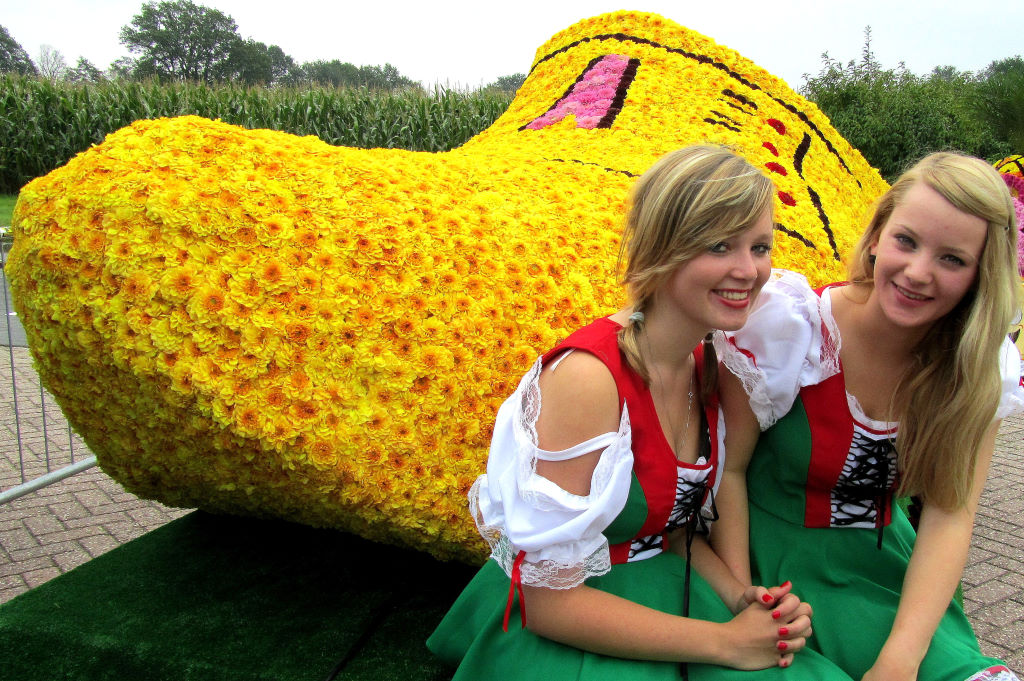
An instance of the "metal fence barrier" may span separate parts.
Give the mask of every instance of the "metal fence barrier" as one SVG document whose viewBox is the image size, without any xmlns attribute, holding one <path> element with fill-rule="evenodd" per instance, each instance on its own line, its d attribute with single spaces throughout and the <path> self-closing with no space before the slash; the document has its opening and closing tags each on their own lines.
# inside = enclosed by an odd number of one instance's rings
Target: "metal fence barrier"
<svg viewBox="0 0 1024 681">
<path fill-rule="evenodd" d="M 6 345 L 7 363 L 0 359 L 0 505 L 87 469 L 96 464 L 96 459 L 66 421 L 54 399 L 42 386 L 38 375 L 34 369 L 22 327 L 13 308 L 5 267 L 11 241 L 6 229 L 0 227 L 0 277 L 2 285 L 2 316 L 0 320 L 0 346 Z"/>
</svg>

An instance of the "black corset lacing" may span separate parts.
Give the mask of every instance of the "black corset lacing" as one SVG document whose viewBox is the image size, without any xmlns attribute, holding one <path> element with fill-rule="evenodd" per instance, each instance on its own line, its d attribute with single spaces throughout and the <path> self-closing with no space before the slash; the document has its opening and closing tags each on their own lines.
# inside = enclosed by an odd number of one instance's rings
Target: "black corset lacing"
<svg viewBox="0 0 1024 681">
<path fill-rule="evenodd" d="M 718 520 L 719 516 L 715 502 L 713 487 L 707 478 L 694 484 L 677 477 L 677 502 L 672 511 L 666 532 L 683 527 L 685 531 L 686 561 L 684 583 L 683 617 L 689 617 L 691 573 L 691 554 L 692 542 L 698 533 L 709 534 L 710 527 L 709 523 Z M 683 679 L 688 679 L 687 663 L 683 662 L 680 666 L 680 674 Z M 704 510 L 705 492 L 710 503 L 709 512 Z M 680 489 L 684 484 L 687 489 Z M 679 524 L 673 525 L 676 520 Z"/>
<path fill-rule="evenodd" d="M 667 522 L 665 534 L 684 527 L 685 531 L 686 561 L 684 583 L 683 617 L 689 617 L 691 578 L 691 554 L 693 540 L 698 533 L 708 534 L 710 530 L 710 523 L 718 520 L 719 516 L 715 502 L 713 485 L 709 484 L 710 475 L 700 482 L 693 483 L 680 477 L 677 470 L 676 489 L 676 500 Z M 701 429 L 698 456 L 709 460 L 711 455 L 710 431 L 703 411 L 701 417 Z M 688 679 L 687 663 L 683 662 L 680 666 L 680 674 L 683 679 Z M 705 496 L 711 505 L 709 511 L 705 512 Z"/>
<path fill-rule="evenodd" d="M 882 549 L 886 517 L 890 502 L 893 468 L 892 456 L 895 451 L 893 443 L 889 439 L 873 440 L 855 432 L 851 450 L 858 452 L 853 455 L 853 461 L 845 464 L 838 483 L 832 492 L 838 507 L 850 517 L 834 517 L 835 526 L 842 527 L 865 521 L 870 521 L 872 511 L 876 512 L 876 521 L 878 533 L 877 548 Z"/>
</svg>

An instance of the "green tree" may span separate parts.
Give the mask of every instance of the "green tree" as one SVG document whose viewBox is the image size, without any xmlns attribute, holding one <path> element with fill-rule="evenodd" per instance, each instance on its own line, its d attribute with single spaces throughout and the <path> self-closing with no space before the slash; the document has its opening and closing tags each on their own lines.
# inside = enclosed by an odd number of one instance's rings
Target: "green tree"
<svg viewBox="0 0 1024 681">
<path fill-rule="evenodd" d="M 339 87 L 353 85 L 357 79 L 358 69 L 352 63 L 343 63 L 338 60 L 327 61 L 323 60 L 317 60 L 301 64 L 302 79 L 309 83 Z"/>
<path fill-rule="evenodd" d="M 267 46 L 263 43 L 250 39 L 236 41 L 232 47 L 218 74 L 218 79 L 229 80 L 238 80 L 248 85 L 269 84 L 272 79 L 270 58 L 267 52 Z"/>
<path fill-rule="evenodd" d="M 16 73 L 22 75 L 37 75 L 37 69 L 27 53 L 22 47 L 10 34 L 5 27 L 0 26 L 0 73 Z"/>
<path fill-rule="evenodd" d="M 107 75 L 110 79 L 117 80 L 130 80 L 134 78 L 138 68 L 138 60 L 128 56 L 123 56 L 111 63 L 107 70 Z"/>
<path fill-rule="evenodd" d="M 514 74 L 501 76 L 494 81 L 483 88 L 485 90 L 495 90 L 512 94 L 516 93 L 523 84 L 527 76 L 521 72 Z"/>
<path fill-rule="evenodd" d="M 135 70 L 137 75 L 153 75 L 173 79 L 212 83 L 223 71 L 232 49 L 240 39 L 237 33 L 237 25 L 231 17 L 218 10 L 195 4 L 189 0 L 165 1 L 159 2 L 147 2 L 129 24 L 121 28 L 120 40 L 131 52 L 140 54 Z"/>
<path fill-rule="evenodd" d="M 39 55 L 36 61 L 39 75 L 53 83 L 64 79 L 68 71 L 66 61 L 62 53 L 51 46 L 45 44 L 41 46 Z"/>
<path fill-rule="evenodd" d="M 270 58 L 271 82 L 276 84 L 292 82 L 296 77 L 298 68 L 292 57 L 284 53 L 282 49 L 276 45 L 272 45 L 268 47 L 267 52 Z"/>
<path fill-rule="evenodd" d="M 954 67 L 950 65 L 935 66 L 929 75 L 929 78 L 951 81 L 955 79 L 962 74 Z"/>
<path fill-rule="evenodd" d="M 248 85 L 262 84 L 267 85 L 288 82 L 292 73 L 296 67 L 292 58 L 286 54 L 276 45 L 268 46 L 264 43 L 250 39 L 237 41 L 232 48 L 221 73 L 222 79 L 239 80 Z"/>
<path fill-rule="evenodd" d="M 105 79 L 103 72 L 87 59 L 83 57 L 80 57 L 75 67 L 69 69 L 66 75 L 66 79 L 70 82 L 77 83 L 94 83 L 99 82 Z"/>
<path fill-rule="evenodd" d="M 390 90 L 419 89 L 420 87 L 416 82 L 402 75 L 391 63 L 383 66 L 356 66 L 347 62 L 318 60 L 301 65 L 302 78 L 305 82 L 338 87 L 364 87 L 374 90 Z"/>
<path fill-rule="evenodd" d="M 883 69 L 872 53 L 869 28 L 865 33 L 865 43 L 860 60 L 843 63 L 824 53 L 822 70 L 814 77 L 805 75 L 801 92 L 819 106 L 837 129 L 887 180 L 892 181 L 911 163 L 926 154 L 938 150 L 956 150 L 989 159 L 1008 153 L 1008 146 L 980 118 L 975 106 L 977 82 L 971 73 L 948 68 L 935 69 L 928 77 L 915 76 L 901 64 L 895 69 Z"/>
<path fill-rule="evenodd" d="M 994 128 L 996 135 L 1005 140 L 1010 146 L 1009 153 L 1024 154 L 1024 60 L 1020 55 L 991 63 L 982 74 L 978 87 L 978 106 L 981 116 Z"/>
<path fill-rule="evenodd" d="M 359 69 L 360 85 L 379 90 L 393 90 L 418 89 L 419 85 L 414 81 L 402 75 L 395 66 L 386 63 L 382 66 L 364 66 Z"/>
</svg>

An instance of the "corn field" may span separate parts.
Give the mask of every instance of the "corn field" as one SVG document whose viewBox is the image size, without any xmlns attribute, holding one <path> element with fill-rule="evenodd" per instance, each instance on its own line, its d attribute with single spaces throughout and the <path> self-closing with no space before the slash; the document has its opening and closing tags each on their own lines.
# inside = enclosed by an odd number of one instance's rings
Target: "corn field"
<svg viewBox="0 0 1024 681">
<path fill-rule="evenodd" d="M 402 148 L 417 151 L 444 151 L 460 145 L 499 118 L 511 101 L 512 95 L 488 90 L 470 94 L 442 89 L 430 95 L 421 91 L 379 92 L 362 89 L 306 88 L 250 88 L 233 85 L 211 86 L 183 83 L 166 84 L 111 81 L 94 84 L 51 83 L 44 79 L 0 75 L 0 193 L 17 193 L 25 183 L 66 163 L 74 155 L 103 140 L 106 135 L 140 119 L 194 114 L 250 128 L 268 128 L 299 135 L 313 135 L 332 145 L 367 148 Z"/>
</svg>

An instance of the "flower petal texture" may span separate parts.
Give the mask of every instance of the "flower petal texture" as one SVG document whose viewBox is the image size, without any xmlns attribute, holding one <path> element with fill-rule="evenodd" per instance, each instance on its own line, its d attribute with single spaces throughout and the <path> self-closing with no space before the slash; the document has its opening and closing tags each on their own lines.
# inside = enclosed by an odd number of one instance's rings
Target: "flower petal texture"
<svg viewBox="0 0 1024 681">
<path fill-rule="evenodd" d="M 994 166 L 1000 173 L 1014 175 L 1020 177 L 1024 176 L 1024 155 L 1016 154 L 1005 157 L 995 162 Z"/>
<path fill-rule="evenodd" d="M 1012 155 L 997 161 L 994 165 L 1000 173 L 1010 192 L 1013 201 L 1018 231 L 1018 269 L 1022 279 L 1021 286 L 1024 291 L 1024 155 Z M 1015 320 L 1010 335 L 1019 350 L 1024 354 L 1024 333 L 1022 333 L 1022 314 L 1018 314 Z"/>
<path fill-rule="evenodd" d="M 537 355 L 583 324 L 624 304 L 614 268 L 629 185 L 662 154 L 690 143 L 728 144 L 771 177 L 777 187 L 775 265 L 803 271 L 814 284 L 844 278 L 843 259 L 885 183 L 814 105 L 738 53 L 657 15 L 620 11 L 587 19 L 560 32 L 538 50 L 528 78 L 505 114 L 466 144 L 445 154 L 331 147 L 317 138 L 241 128 L 197 117 L 138 121 L 23 189 L 15 213 L 15 243 L 7 269 L 40 376 L 107 472 L 132 492 L 170 505 L 286 519 L 350 531 L 374 540 L 411 546 L 442 558 L 481 561 L 487 552 L 466 509 L 466 493 L 484 467 L 495 412 Z"/>
</svg>

